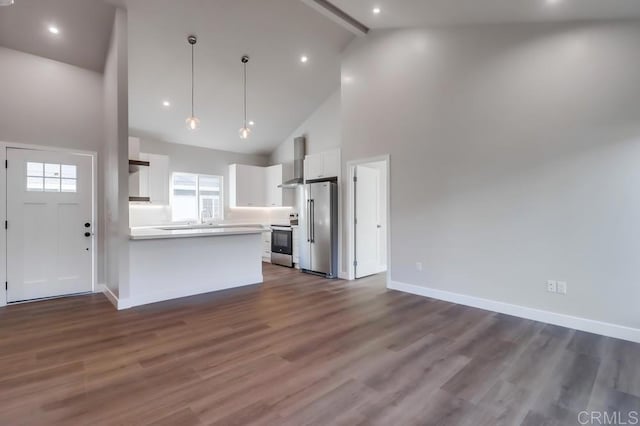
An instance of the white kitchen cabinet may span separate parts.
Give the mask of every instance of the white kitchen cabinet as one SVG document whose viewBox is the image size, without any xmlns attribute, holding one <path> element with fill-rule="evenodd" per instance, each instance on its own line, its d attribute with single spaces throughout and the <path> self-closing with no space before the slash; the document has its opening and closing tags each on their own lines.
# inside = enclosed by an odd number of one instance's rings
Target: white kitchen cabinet
<svg viewBox="0 0 640 426">
<path fill-rule="evenodd" d="M 277 187 L 282 184 L 283 168 L 281 164 L 265 168 L 266 179 L 264 180 L 265 184 L 264 190 L 265 192 L 265 205 L 268 207 L 282 207 L 283 203 L 283 195 L 282 188 Z"/>
<path fill-rule="evenodd" d="M 299 235 L 299 227 L 293 227 L 292 230 L 292 237 L 293 241 L 292 246 L 292 253 L 294 266 L 299 269 L 299 239 L 298 241 Z"/>
<path fill-rule="evenodd" d="M 316 154 L 306 155 L 304 163 L 304 170 L 305 180 L 310 180 L 337 177 L 340 173 L 340 151 L 337 149 Z"/>
<path fill-rule="evenodd" d="M 263 235 L 263 245 L 262 258 L 264 262 L 271 263 L 271 232 L 265 232 L 261 235 Z"/>
<path fill-rule="evenodd" d="M 340 174 L 340 151 L 336 149 L 328 151 L 322 153 L 323 163 L 323 174 L 327 177 L 338 177 Z"/>
<path fill-rule="evenodd" d="M 263 207 L 265 204 L 265 195 L 263 190 L 264 178 L 264 173 L 262 167 L 237 164 L 233 164 L 229 166 L 229 179 L 230 197 L 229 199 L 231 207 Z"/>
<path fill-rule="evenodd" d="M 304 170 L 305 180 L 317 179 L 324 177 L 323 168 L 323 157 L 321 153 L 320 154 L 306 155 L 304 162 Z"/>
<path fill-rule="evenodd" d="M 263 167 L 235 164 L 229 165 L 229 200 L 231 208 L 240 207 L 282 207 L 283 201 L 282 188 L 277 187 L 282 183 L 282 165 L 277 165 L 269 167 Z"/>
</svg>

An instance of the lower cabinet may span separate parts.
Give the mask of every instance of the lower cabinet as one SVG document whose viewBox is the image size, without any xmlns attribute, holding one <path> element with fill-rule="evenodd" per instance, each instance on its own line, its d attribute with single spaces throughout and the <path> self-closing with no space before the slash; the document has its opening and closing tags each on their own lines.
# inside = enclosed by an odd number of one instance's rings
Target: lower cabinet
<svg viewBox="0 0 640 426">
<path fill-rule="evenodd" d="M 293 241 L 292 247 L 293 261 L 295 267 L 299 269 L 299 243 L 298 239 L 299 233 L 299 228 L 297 227 L 293 227 L 293 233 L 292 237 Z"/>
<path fill-rule="evenodd" d="M 263 244 L 262 257 L 264 262 L 272 263 L 271 262 L 271 233 L 269 232 L 265 232 L 261 235 L 263 235 Z"/>
</svg>

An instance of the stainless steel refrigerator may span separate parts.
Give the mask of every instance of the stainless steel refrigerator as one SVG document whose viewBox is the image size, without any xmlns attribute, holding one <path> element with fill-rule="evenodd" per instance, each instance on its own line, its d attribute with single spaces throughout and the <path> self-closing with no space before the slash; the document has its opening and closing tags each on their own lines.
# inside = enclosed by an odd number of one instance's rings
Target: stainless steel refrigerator
<svg viewBox="0 0 640 426">
<path fill-rule="evenodd" d="M 302 203 L 299 207 L 300 245 L 300 267 L 301 271 L 323 275 L 329 278 L 335 278 L 338 274 L 338 206 L 337 183 L 332 181 L 308 183 L 303 186 L 303 192 Z"/>
</svg>

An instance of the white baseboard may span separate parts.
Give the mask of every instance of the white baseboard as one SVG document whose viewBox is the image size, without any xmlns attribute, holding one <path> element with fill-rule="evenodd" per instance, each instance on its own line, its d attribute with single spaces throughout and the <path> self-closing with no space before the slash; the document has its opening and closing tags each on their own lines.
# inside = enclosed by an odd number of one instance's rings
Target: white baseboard
<svg viewBox="0 0 640 426">
<path fill-rule="evenodd" d="M 454 303 L 523 318 L 564 327 L 630 341 L 640 343 L 640 329 L 583 318 L 511 304 L 477 297 L 409 284 L 389 280 L 387 287 L 390 289 Z"/>
<path fill-rule="evenodd" d="M 347 272 L 342 271 L 338 273 L 338 278 L 341 279 L 345 280 L 349 280 L 349 276 Z"/>
<path fill-rule="evenodd" d="M 117 296 L 110 290 L 106 284 L 98 284 L 97 288 L 98 292 L 99 292 L 103 293 L 112 304 L 117 308 L 118 308 L 118 304 L 119 300 Z"/>
</svg>

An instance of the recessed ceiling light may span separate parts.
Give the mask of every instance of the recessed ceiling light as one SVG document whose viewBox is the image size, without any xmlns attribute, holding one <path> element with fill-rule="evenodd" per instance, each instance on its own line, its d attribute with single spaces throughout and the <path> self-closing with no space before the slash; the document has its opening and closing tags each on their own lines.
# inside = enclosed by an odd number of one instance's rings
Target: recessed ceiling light
<svg viewBox="0 0 640 426">
<path fill-rule="evenodd" d="M 307 63 L 309 59 L 306 55 L 302 55 L 304 56 L 301 56 L 300 61 L 303 63 Z"/>
<path fill-rule="evenodd" d="M 170 107 L 171 105 L 170 101 L 166 100 L 164 101 L 162 102 L 164 103 L 162 103 L 164 107 Z"/>
<path fill-rule="evenodd" d="M 374 7 L 372 11 L 373 13 L 373 14 L 377 15 L 381 13 L 381 9 L 379 7 L 375 7 L 375 9 Z"/>
<path fill-rule="evenodd" d="M 561 0 L 546 0 L 546 3 L 549 5 L 555 5 L 561 2 L 559 1 Z"/>
<path fill-rule="evenodd" d="M 59 28 L 55 26 L 52 25 L 48 27 L 48 31 L 53 34 L 59 34 L 60 32 Z"/>
<path fill-rule="evenodd" d="M 14 0 L 0 0 L 0 6 L 8 6 L 14 4 Z"/>
<path fill-rule="evenodd" d="M 254 126 L 255 124 L 255 122 L 253 121 L 249 121 L 249 123 L 247 123 L 251 126 Z"/>
</svg>

